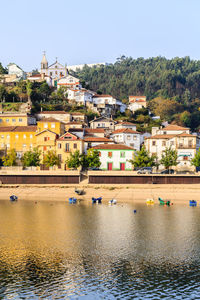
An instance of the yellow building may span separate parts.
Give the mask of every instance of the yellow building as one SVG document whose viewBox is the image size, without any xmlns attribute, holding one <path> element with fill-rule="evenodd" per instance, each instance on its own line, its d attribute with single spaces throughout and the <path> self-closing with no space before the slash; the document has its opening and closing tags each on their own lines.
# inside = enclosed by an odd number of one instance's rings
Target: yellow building
<svg viewBox="0 0 200 300">
<path fill-rule="evenodd" d="M 37 126 L 10 126 L 6 127 L 0 127 L 0 150 L 4 150 L 6 153 L 6 151 L 11 149 L 15 149 L 19 158 L 23 155 L 23 153 L 32 149 L 37 146 L 36 145 L 36 139 L 35 135 L 37 130 Z"/>
<path fill-rule="evenodd" d="M 79 150 L 80 154 L 82 154 L 84 149 L 84 141 L 80 138 L 73 134 L 68 132 L 66 132 L 66 133 L 56 140 L 56 153 L 58 154 L 62 169 L 66 169 L 66 163 L 65 163 L 68 157 L 69 158 L 70 156 L 70 152 L 73 153 L 77 150 Z"/>
<path fill-rule="evenodd" d="M 54 132 L 47 129 L 48 130 L 46 130 L 36 133 L 36 143 L 38 148 L 41 152 L 41 160 L 43 160 L 44 156 L 47 152 L 47 151 L 56 150 L 56 140 L 58 137 L 58 135 Z"/>
<path fill-rule="evenodd" d="M 40 120 L 37 122 L 38 132 L 43 132 L 41 131 L 47 130 L 51 131 L 59 135 L 60 135 L 64 134 L 65 126 L 63 123 L 53 118 L 47 118 Z"/>
<path fill-rule="evenodd" d="M 0 127 L 15 126 L 25 126 L 32 125 L 36 124 L 36 122 L 35 118 L 26 114 L 0 114 Z"/>
<path fill-rule="evenodd" d="M 69 122 L 65 124 L 65 131 L 68 131 L 69 128 L 83 128 L 83 123 L 75 121 L 71 121 L 73 122 Z"/>
</svg>

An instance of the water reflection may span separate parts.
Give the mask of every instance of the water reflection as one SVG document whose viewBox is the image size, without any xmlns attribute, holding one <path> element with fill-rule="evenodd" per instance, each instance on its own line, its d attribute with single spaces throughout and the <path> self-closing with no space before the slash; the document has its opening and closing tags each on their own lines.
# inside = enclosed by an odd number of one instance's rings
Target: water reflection
<svg viewBox="0 0 200 300">
<path fill-rule="evenodd" d="M 111 207 L 104 205 L 93 206 L 84 204 L 74 205 L 69 205 L 65 203 L 45 202 L 24 202 L 12 203 L 0 201 L 0 298 L 6 297 L 22 298 L 51 298 L 56 299 L 88 296 L 87 299 L 146 298 L 155 298 L 166 297 L 170 299 L 176 297 L 195 297 L 199 294 L 200 240 L 200 208 L 191 208 L 179 205 L 172 207 L 149 207 L 142 205 L 119 205 Z M 137 214 L 132 213 L 136 207 Z"/>
</svg>

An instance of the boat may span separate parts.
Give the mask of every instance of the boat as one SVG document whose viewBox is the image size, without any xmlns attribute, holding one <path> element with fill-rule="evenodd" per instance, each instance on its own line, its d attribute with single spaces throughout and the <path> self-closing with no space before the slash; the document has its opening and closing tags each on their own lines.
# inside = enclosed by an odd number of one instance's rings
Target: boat
<svg viewBox="0 0 200 300">
<path fill-rule="evenodd" d="M 77 201 L 77 199 L 73 197 L 69 198 L 69 203 L 71 204 L 75 204 Z"/>
<path fill-rule="evenodd" d="M 15 195 L 11 195 L 10 197 L 10 201 L 12 201 L 13 202 L 18 200 L 18 197 Z"/>
<path fill-rule="evenodd" d="M 98 204 L 102 203 L 102 197 L 100 197 L 96 198 L 92 197 L 92 203 L 98 203 Z"/>
<path fill-rule="evenodd" d="M 111 204 L 117 204 L 117 200 L 116 199 L 111 199 L 109 202 L 109 204 L 113 205 Z"/>
<path fill-rule="evenodd" d="M 170 200 L 164 200 L 160 197 L 158 197 L 158 199 L 160 203 L 160 205 L 163 205 L 170 206 L 171 204 Z"/>
<path fill-rule="evenodd" d="M 75 188 L 75 193 L 79 195 L 83 195 L 84 191 L 85 190 L 81 189 Z"/>
<path fill-rule="evenodd" d="M 152 204 L 150 205 L 154 204 L 154 199 L 150 198 L 146 199 L 146 204 Z"/>
<path fill-rule="evenodd" d="M 193 200 L 189 200 L 189 206 L 194 207 L 198 206 L 197 205 L 197 201 Z"/>
</svg>

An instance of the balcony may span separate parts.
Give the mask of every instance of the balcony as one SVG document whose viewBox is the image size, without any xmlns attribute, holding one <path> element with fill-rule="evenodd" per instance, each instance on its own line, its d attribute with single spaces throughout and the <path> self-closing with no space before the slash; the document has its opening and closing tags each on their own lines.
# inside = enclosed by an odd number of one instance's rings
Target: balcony
<svg viewBox="0 0 200 300">
<path fill-rule="evenodd" d="M 196 145 L 190 144 L 179 144 L 175 146 L 177 147 L 175 148 L 180 149 L 196 149 Z"/>
</svg>

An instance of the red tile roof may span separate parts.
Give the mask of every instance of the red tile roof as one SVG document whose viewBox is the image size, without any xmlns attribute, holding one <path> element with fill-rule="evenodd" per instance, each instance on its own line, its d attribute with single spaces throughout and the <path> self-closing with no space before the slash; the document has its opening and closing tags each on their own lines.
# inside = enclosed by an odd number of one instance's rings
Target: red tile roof
<svg viewBox="0 0 200 300">
<path fill-rule="evenodd" d="M 131 129 L 127 128 L 122 128 L 124 129 L 118 129 L 111 133 L 112 134 L 126 133 L 129 134 L 140 134 L 140 133 Z"/>
<path fill-rule="evenodd" d="M 38 113 L 39 114 L 68 114 L 69 116 L 70 113 L 63 111 L 43 111 Z"/>
<path fill-rule="evenodd" d="M 174 134 L 171 135 L 167 134 L 160 134 L 158 135 L 154 135 L 150 137 L 145 138 L 148 139 L 169 139 L 174 137 L 178 135 Z"/>
<path fill-rule="evenodd" d="M 98 98 L 105 97 L 113 97 L 111 95 L 105 94 L 99 95 L 97 94 L 93 96 L 93 98 L 97 98 L 100 97 Z"/>
<path fill-rule="evenodd" d="M 72 121 L 64 124 L 67 125 L 74 125 L 72 124 L 77 125 L 82 125 L 83 123 L 76 121 Z"/>
<path fill-rule="evenodd" d="M 116 150 L 133 150 L 134 152 L 134 149 L 125 145 L 119 144 L 101 144 L 97 146 L 92 147 L 94 148 L 93 149 L 101 150 L 101 149 Z"/>
<path fill-rule="evenodd" d="M 5 127 L 0 127 L 0 132 L 36 132 L 37 130 L 37 126 L 9 126 Z"/>
<path fill-rule="evenodd" d="M 100 128 L 93 129 L 89 128 L 85 128 L 85 133 L 105 133 L 105 130 Z"/>
<path fill-rule="evenodd" d="M 175 130 L 173 131 L 182 130 L 189 130 L 189 128 L 183 127 L 176 125 L 169 124 L 169 125 L 163 128 L 163 130 L 171 130 L 169 131 L 173 130 L 171 131 Z"/>
<path fill-rule="evenodd" d="M 50 117 L 48 118 L 44 118 L 38 121 L 39 122 L 56 122 L 60 123 L 60 121 L 54 118 Z"/>
<path fill-rule="evenodd" d="M 84 137 L 84 141 L 87 142 L 110 142 L 114 143 L 114 141 L 110 139 L 103 137 L 86 137 L 88 136 Z"/>
<path fill-rule="evenodd" d="M 118 123 L 115 125 L 127 125 L 136 126 L 136 124 L 130 122 L 124 121 Z"/>
</svg>

